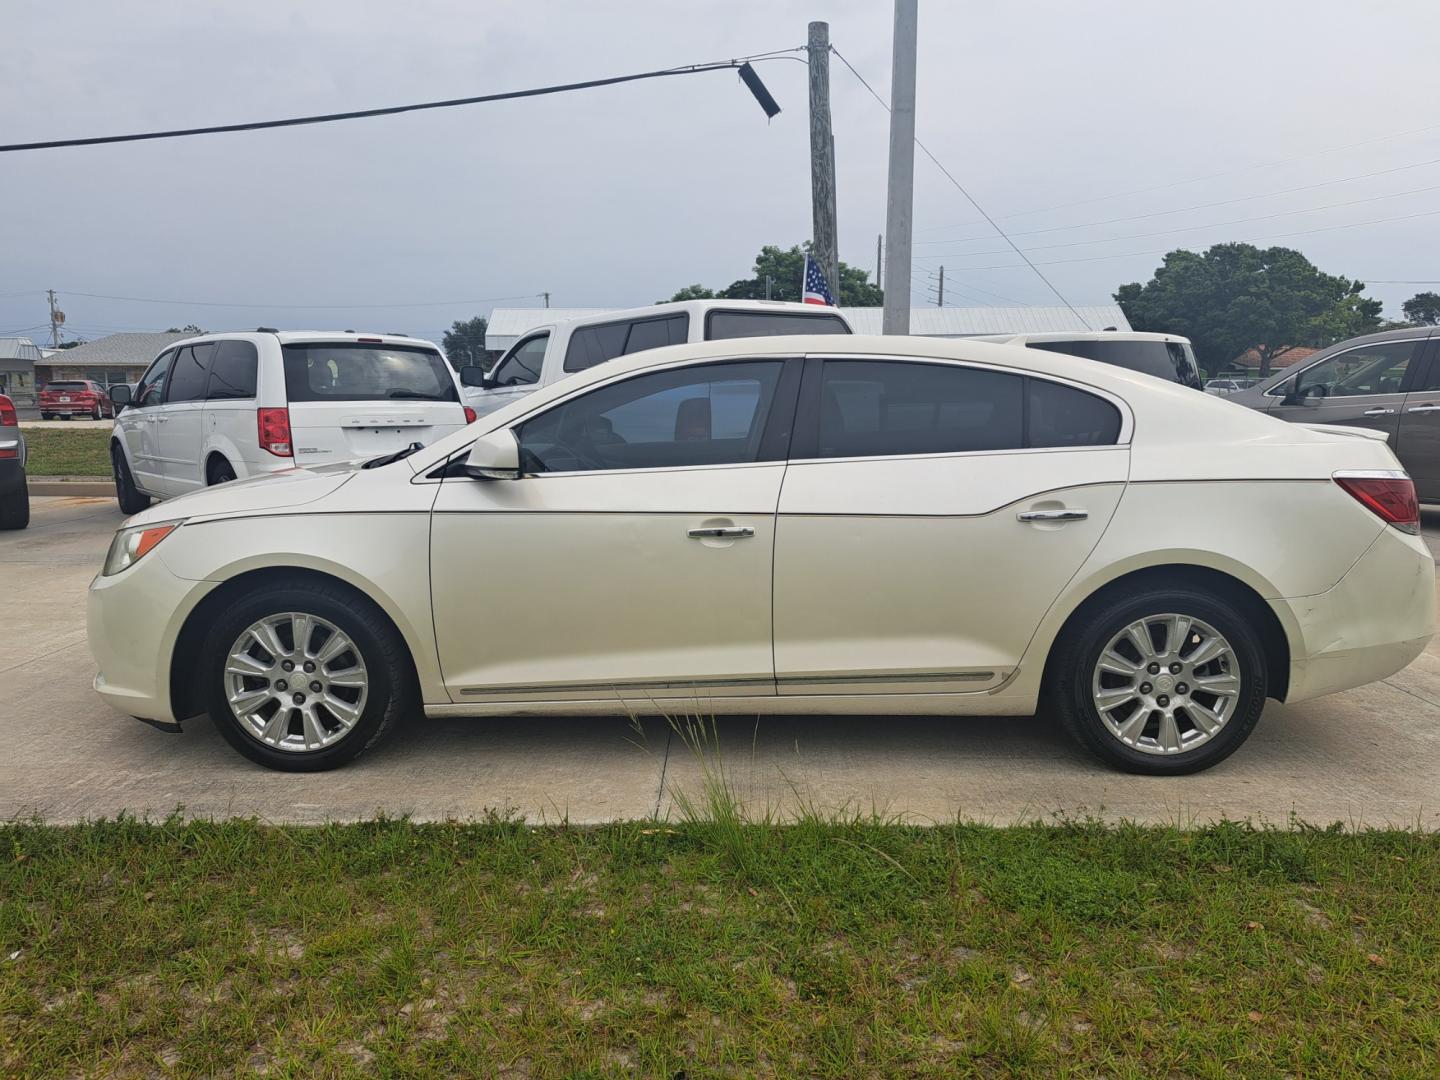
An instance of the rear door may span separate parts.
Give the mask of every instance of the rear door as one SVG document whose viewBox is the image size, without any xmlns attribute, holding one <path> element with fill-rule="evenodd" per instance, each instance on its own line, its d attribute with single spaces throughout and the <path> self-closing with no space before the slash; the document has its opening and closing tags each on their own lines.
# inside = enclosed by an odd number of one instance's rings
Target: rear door
<svg viewBox="0 0 1440 1080">
<path fill-rule="evenodd" d="M 1440 340 L 1432 337 L 1423 347 L 1417 374 L 1405 399 L 1393 447 L 1415 483 L 1418 496 L 1425 501 L 1440 501 Z"/>
<path fill-rule="evenodd" d="M 204 486 L 204 471 L 201 452 L 204 439 L 203 414 L 211 363 L 216 347 L 215 342 L 203 342 L 178 349 L 172 365 L 164 402 L 154 417 L 156 454 L 160 465 L 162 493 L 169 496 L 180 495 Z"/>
<path fill-rule="evenodd" d="M 1337 424 L 1371 428 L 1385 432 L 1394 447 L 1407 391 L 1415 376 L 1417 355 L 1424 338 L 1363 344 L 1333 355 L 1300 371 L 1291 382 L 1284 383 L 1281 394 L 1272 398 L 1271 415 L 1291 422 Z"/>
<path fill-rule="evenodd" d="M 292 342 L 281 346 L 295 463 L 300 466 L 371 457 L 401 449 L 415 441 L 427 445 L 465 425 L 463 408 L 451 369 L 437 350 L 420 346 L 361 339 L 348 341 Z"/>
</svg>

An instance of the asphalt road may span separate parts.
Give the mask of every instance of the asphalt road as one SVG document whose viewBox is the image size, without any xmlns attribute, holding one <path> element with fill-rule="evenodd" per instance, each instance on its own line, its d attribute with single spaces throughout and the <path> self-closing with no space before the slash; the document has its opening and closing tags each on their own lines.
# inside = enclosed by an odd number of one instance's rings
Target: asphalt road
<svg viewBox="0 0 1440 1080">
<path fill-rule="evenodd" d="M 236 756 L 206 719 L 192 722 L 181 735 L 163 734 L 106 708 L 90 690 L 94 667 L 85 643 L 84 593 L 121 518 L 112 499 L 35 498 L 30 530 L 0 534 L 0 799 L 0 819 L 35 814 L 61 822 L 128 812 L 312 822 L 406 813 L 421 819 L 471 818 L 490 810 L 519 812 L 532 820 L 586 822 L 675 814 L 674 791 L 699 793 L 702 775 L 698 757 L 658 718 L 635 730 L 628 721 L 587 718 L 418 719 L 387 746 L 340 771 L 318 775 L 278 775 Z M 1271 704 L 1247 745 L 1219 767 L 1194 777 L 1162 779 L 1125 776 L 1097 764 L 1048 723 L 1032 718 L 728 718 L 718 722 L 724 768 L 752 812 L 813 807 L 825 811 L 878 812 L 927 822 L 964 818 L 1003 823 L 1065 814 L 1186 823 L 1229 817 L 1285 823 L 1293 817 L 1313 823 L 1388 824 L 1440 828 L 1440 646 L 1438 642 L 1409 669 L 1380 684 L 1291 707 Z M 1426 514 L 1432 549 L 1440 545 L 1440 510 Z"/>
</svg>

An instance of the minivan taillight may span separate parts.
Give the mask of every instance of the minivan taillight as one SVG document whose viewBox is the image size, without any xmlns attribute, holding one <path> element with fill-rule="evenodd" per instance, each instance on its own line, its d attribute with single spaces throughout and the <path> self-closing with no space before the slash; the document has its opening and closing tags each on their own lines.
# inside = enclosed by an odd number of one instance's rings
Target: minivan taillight
<svg viewBox="0 0 1440 1080">
<path fill-rule="evenodd" d="M 1392 470 L 1358 470 L 1335 473 L 1333 478 L 1338 485 L 1383 521 L 1407 533 L 1416 534 L 1420 533 L 1419 508 L 1415 488 L 1412 479 L 1403 472 Z"/>
<path fill-rule="evenodd" d="M 467 405 L 464 408 L 464 413 L 466 424 L 471 424 L 475 422 L 477 418 L 477 414 L 473 408 Z"/>
<path fill-rule="evenodd" d="M 260 448 L 274 455 L 284 457 L 293 457 L 289 416 L 287 408 L 259 408 L 257 412 L 258 436 Z"/>
</svg>

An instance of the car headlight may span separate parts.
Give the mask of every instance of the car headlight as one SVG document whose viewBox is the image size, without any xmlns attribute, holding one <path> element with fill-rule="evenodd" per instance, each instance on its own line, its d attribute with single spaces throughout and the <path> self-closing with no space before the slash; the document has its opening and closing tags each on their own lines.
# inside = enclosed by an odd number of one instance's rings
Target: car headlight
<svg viewBox="0 0 1440 1080">
<path fill-rule="evenodd" d="M 133 527 L 118 530 L 108 550 L 101 576 L 112 576 L 136 563 L 181 525 L 181 520 L 154 525 Z"/>
</svg>

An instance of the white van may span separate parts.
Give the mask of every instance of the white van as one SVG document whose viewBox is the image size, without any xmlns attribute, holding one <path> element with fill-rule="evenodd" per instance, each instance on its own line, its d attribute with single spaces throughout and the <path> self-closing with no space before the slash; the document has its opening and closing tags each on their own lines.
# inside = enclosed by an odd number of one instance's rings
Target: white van
<svg viewBox="0 0 1440 1080">
<path fill-rule="evenodd" d="M 251 333 L 206 334 L 177 342 L 157 356 L 135 388 L 122 384 L 110 388 L 111 401 L 124 408 L 113 427 L 110 450 L 119 506 L 127 515 L 142 510 L 154 499 L 166 499 L 219 483 L 288 469 L 384 455 L 416 443 L 427 444 L 462 428 L 476 416 L 462 401 L 455 373 L 432 342 L 401 336 L 327 332 L 281 332 L 263 328 Z"/>
<path fill-rule="evenodd" d="M 658 347 L 691 342 L 763 336 L 853 333 L 850 324 L 836 308 L 814 304 L 756 300 L 702 300 L 673 302 L 537 325 L 519 338 L 486 374 L 478 365 L 461 368 L 464 400 L 482 416 L 561 378 L 615 358 Z"/>
</svg>

